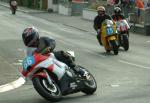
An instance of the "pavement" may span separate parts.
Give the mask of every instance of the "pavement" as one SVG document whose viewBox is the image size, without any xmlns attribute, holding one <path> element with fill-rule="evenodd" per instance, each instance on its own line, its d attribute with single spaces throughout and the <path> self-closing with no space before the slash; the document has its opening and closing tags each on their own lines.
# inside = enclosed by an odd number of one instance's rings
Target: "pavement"
<svg viewBox="0 0 150 103">
<path fill-rule="evenodd" d="M 63 24 L 64 25 L 78 29 L 84 31 L 89 32 L 93 34 L 96 34 L 95 30 L 93 28 L 93 21 L 83 19 L 82 16 L 67 16 L 56 13 L 48 13 L 47 11 L 37 10 L 30 9 L 25 7 L 20 7 L 19 5 L 18 10 L 19 11 L 30 14 L 30 15 L 37 16 L 41 18 L 45 19 L 52 22 L 59 23 Z M 142 25 L 136 24 L 134 28 L 132 23 L 131 25 L 131 32 L 135 33 L 136 34 L 140 34 L 145 35 L 144 30 L 144 26 Z M 2 2 L 0 2 L 0 5 L 9 8 L 9 7 L 8 3 Z"/>
</svg>

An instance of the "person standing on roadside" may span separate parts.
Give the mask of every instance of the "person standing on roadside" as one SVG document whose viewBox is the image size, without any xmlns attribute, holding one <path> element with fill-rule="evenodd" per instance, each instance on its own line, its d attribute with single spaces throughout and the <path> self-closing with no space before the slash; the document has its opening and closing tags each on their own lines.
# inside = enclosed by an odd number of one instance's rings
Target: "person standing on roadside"
<svg viewBox="0 0 150 103">
<path fill-rule="evenodd" d="M 17 6 L 17 1 L 15 0 L 10 0 L 9 2 L 10 8 L 12 12 L 13 16 L 14 15 L 16 14 Z"/>
</svg>

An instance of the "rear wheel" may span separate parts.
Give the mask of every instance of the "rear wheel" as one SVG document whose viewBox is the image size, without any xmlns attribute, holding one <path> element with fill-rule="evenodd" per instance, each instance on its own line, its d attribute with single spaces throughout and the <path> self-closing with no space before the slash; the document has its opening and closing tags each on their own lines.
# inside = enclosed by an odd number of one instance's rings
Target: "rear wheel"
<svg viewBox="0 0 150 103">
<path fill-rule="evenodd" d="M 52 80 L 53 84 L 49 84 L 47 79 L 45 78 L 38 77 L 34 77 L 32 80 L 33 84 L 34 87 L 39 94 L 46 99 L 50 101 L 52 101 L 56 102 L 61 100 L 62 96 L 62 95 L 61 91 L 59 87 L 54 80 L 53 82 Z"/>
</svg>

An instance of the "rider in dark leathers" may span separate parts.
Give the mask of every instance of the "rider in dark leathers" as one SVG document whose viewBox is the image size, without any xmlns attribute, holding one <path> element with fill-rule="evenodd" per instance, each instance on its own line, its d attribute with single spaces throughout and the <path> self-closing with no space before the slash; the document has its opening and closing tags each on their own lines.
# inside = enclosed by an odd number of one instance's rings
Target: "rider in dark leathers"
<svg viewBox="0 0 150 103">
<path fill-rule="evenodd" d="M 122 11 L 120 7 L 115 7 L 114 10 L 114 14 L 112 15 L 112 19 L 115 21 L 117 21 L 121 20 L 126 19 L 124 15 L 123 16 Z M 130 26 L 128 24 L 128 29 L 130 29 Z M 128 37 L 129 35 L 129 31 L 127 31 Z"/>
<path fill-rule="evenodd" d="M 94 22 L 94 28 L 97 32 L 97 38 L 99 42 L 100 45 L 102 45 L 101 38 L 101 26 L 103 21 L 107 19 L 111 20 L 111 17 L 105 13 L 105 7 L 101 6 L 100 5 L 97 9 L 98 15 L 95 17 Z"/>
<path fill-rule="evenodd" d="M 114 14 L 112 15 L 112 19 L 115 21 L 121 20 L 125 19 L 125 17 L 121 12 L 121 8 L 117 7 L 115 7 L 114 10 Z"/>
</svg>

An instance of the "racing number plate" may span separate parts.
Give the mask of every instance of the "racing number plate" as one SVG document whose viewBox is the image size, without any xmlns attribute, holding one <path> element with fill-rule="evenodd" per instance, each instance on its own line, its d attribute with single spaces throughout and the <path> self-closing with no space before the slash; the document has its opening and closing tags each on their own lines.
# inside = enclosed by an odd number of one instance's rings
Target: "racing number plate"
<svg viewBox="0 0 150 103">
<path fill-rule="evenodd" d="M 108 36 L 113 34 L 113 29 L 110 27 L 108 27 L 107 30 L 107 34 Z"/>
<path fill-rule="evenodd" d="M 28 56 L 24 59 L 23 64 L 23 70 L 25 71 L 29 70 L 27 69 L 32 66 L 35 62 L 34 57 L 32 56 Z"/>
</svg>

